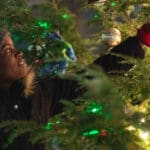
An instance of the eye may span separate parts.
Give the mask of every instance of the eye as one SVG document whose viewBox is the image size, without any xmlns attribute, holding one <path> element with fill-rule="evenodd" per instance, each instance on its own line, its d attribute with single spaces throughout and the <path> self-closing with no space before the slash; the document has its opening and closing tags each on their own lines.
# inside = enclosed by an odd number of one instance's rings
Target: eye
<svg viewBox="0 0 150 150">
<path fill-rule="evenodd" d="M 6 55 L 7 53 L 11 53 L 12 51 L 12 49 L 11 48 L 7 48 L 5 51 Z"/>
<path fill-rule="evenodd" d="M 3 55 L 7 54 L 11 52 L 11 49 L 10 48 L 6 48 L 1 50 L 1 54 Z"/>
<path fill-rule="evenodd" d="M 8 46 L 3 46 L 5 47 L 1 49 L 0 52 L 2 55 L 12 54 L 16 52 L 16 49 L 14 47 Z"/>
<path fill-rule="evenodd" d="M 7 48 L 5 50 L 4 48 L 3 54 L 5 55 L 13 53 L 12 52 L 12 48 Z"/>
<path fill-rule="evenodd" d="M 11 54 L 15 53 L 16 51 L 14 48 L 8 47 L 4 49 L 3 53 L 4 55 Z"/>
</svg>

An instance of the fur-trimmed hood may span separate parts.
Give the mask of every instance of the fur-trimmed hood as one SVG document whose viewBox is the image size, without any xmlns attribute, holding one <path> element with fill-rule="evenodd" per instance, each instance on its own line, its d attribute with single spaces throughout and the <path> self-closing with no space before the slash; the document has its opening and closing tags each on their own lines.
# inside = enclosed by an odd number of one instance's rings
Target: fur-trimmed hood
<svg viewBox="0 0 150 150">
<path fill-rule="evenodd" d="M 23 85 L 24 87 L 23 94 L 26 98 L 27 97 L 33 94 L 34 93 L 35 85 L 36 87 L 35 83 L 36 84 L 35 80 L 36 78 L 36 74 L 33 68 L 34 67 L 29 66 L 28 69 L 27 74 L 23 80 Z"/>
</svg>

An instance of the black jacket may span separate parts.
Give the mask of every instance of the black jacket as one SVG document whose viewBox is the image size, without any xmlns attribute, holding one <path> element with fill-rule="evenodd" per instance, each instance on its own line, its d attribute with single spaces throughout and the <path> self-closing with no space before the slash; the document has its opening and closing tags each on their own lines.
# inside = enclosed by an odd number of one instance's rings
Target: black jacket
<svg viewBox="0 0 150 150">
<path fill-rule="evenodd" d="M 27 83 L 27 87 L 23 87 L 25 86 L 22 81 L 16 81 L 10 88 L 6 90 L 0 89 L 0 119 L 3 120 L 32 120 L 44 125 L 44 123 L 45 125 L 50 117 L 63 111 L 63 104 L 59 103 L 61 99 L 65 99 L 70 100 L 80 96 L 80 92 L 82 92 L 78 90 L 79 84 L 75 81 L 67 79 L 53 78 L 48 78 L 42 79 L 38 79 L 34 80 L 35 86 L 33 90 L 33 92 L 31 92 L 31 83 Z M 23 137 L 16 139 L 15 143 L 9 146 L 8 150 L 44 150 L 43 145 L 33 146 Z M 0 134 L 0 150 L 3 150 L 2 146 L 6 141 L 7 137 L 6 133 L 4 133 L 1 129 Z M 33 79 L 28 80 L 27 78 L 27 82 L 33 82 Z M 23 92 L 26 92 L 26 98 L 23 93 Z M 27 88 L 27 92 L 26 90 L 25 88 Z"/>
</svg>

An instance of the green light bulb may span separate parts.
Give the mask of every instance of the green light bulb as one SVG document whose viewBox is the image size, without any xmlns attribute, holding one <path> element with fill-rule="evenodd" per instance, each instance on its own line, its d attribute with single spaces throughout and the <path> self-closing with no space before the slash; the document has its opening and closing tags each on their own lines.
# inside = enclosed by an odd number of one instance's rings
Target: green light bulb
<svg viewBox="0 0 150 150">
<path fill-rule="evenodd" d="M 52 128 L 51 123 L 52 122 L 48 122 L 46 126 L 44 127 L 46 130 L 50 130 Z"/>
<path fill-rule="evenodd" d="M 99 17 L 98 13 L 97 15 L 96 13 L 94 16 L 95 19 L 98 19 Z"/>
<path fill-rule="evenodd" d="M 99 134 L 99 131 L 97 130 L 92 130 L 88 133 L 91 135 L 95 135 Z"/>
<path fill-rule="evenodd" d="M 111 5 L 112 7 L 116 6 L 116 2 L 112 2 Z"/>
<path fill-rule="evenodd" d="M 94 102 L 90 103 L 86 109 L 86 112 L 91 113 L 96 113 L 100 115 L 102 115 L 102 106 Z"/>
<path fill-rule="evenodd" d="M 58 74 L 58 70 L 54 70 L 53 74 L 54 73 L 56 76 Z"/>
<path fill-rule="evenodd" d="M 63 19 L 67 19 L 68 18 L 68 14 L 64 14 L 62 15 Z"/>
<path fill-rule="evenodd" d="M 38 21 L 38 25 L 41 27 L 45 28 L 46 29 L 50 29 L 51 28 L 51 24 L 47 22 L 42 21 Z"/>
<path fill-rule="evenodd" d="M 94 108 L 91 110 L 93 113 L 98 111 L 98 109 L 96 108 Z"/>
<path fill-rule="evenodd" d="M 84 136 L 94 136 L 99 134 L 100 133 L 99 130 L 93 129 L 92 130 L 84 132 L 83 135 Z"/>
<path fill-rule="evenodd" d="M 56 121 L 56 124 L 60 124 L 60 121 Z"/>
</svg>

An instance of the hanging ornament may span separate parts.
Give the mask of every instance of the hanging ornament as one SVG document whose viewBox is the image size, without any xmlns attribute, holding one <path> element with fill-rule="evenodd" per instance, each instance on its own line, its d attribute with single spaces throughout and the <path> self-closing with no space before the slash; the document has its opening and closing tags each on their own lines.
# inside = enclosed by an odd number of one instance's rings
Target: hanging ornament
<svg viewBox="0 0 150 150">
<path fill-rule="evenodd" d="M 117 46 L 121 41 L 121 32 L 116 28 L 112 28 L 107 31 L 104 31 L 101 36 L 103 42 L 107 44 L 109 46 Z"/>
</svg>

